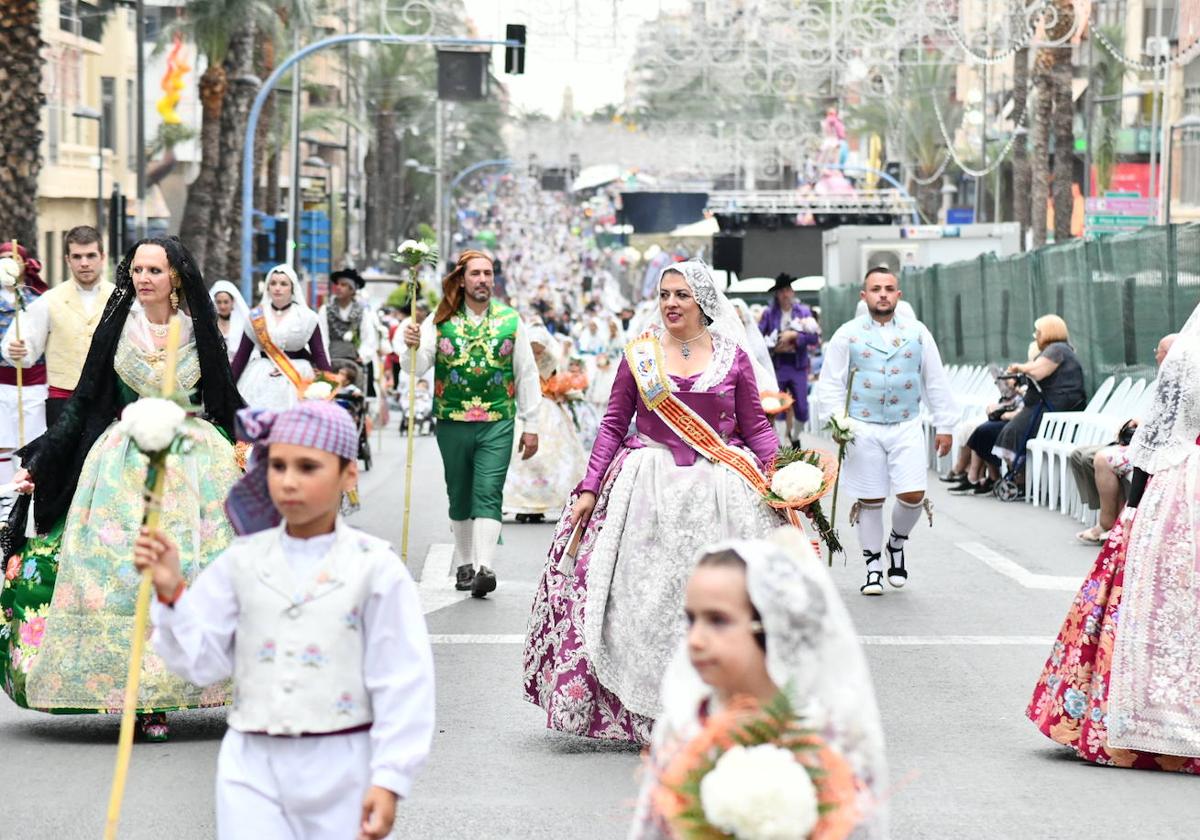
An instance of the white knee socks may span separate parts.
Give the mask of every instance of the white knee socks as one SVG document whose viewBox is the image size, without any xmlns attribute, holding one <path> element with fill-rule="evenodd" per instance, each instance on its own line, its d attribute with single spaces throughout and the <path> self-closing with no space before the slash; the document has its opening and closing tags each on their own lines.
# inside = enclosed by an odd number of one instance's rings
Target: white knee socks
<svg viewBox="0 0 1200 840">
<path fill-rule="evenodd" d="M 892 533 L 889 539 L 889 545 L 894 550 L 898 550 L 903 547 L 904 542 L 919 519 L 924 506 L 923 500 L 914 504 L 907 503 L 897 498 L 891 513 Z"/>
<path fill-rule="evenodd" d="M 474 530 L 474 540 L 476 567 L 480 568 L 485 567 L 494 570 L 493 564 L 499 537 L 501 532 L 501 521 L 487 518 L 477 518 L 473 520 Z"/>
<path fill-rule="evenodd" d="M 451 520 L 450 524 L 454 538 L 453 564 L 455 568 L 465 565 L 472 566 L 474 562 L 473 527 L 473 520 Z"/>
<path fill-rule="evenodd" d="M 859 509 L 857 525 L 859 532 L 860 543 L 868 571 L 882 571 L 881 552 L 884 535 L 883 530 L 883 502 L 877 503 L 858 502 Z"/>
</svg>

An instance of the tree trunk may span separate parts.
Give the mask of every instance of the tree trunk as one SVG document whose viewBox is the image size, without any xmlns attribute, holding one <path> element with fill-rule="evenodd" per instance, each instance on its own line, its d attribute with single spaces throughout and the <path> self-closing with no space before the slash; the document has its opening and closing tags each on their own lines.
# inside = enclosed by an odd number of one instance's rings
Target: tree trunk
<svg viewBox="0 0 1200 840">
<path fill-rule="evenodd" d="M 281 201 L 280 165 L 281 157 L 278 151 L 273 149 L 269 153 L 266 165 L 266 184 L 262 208 L 268 216 L 276 216 L 279 212 Z"/>
<path fill-rule="evenodd" d="M 266 98 L 259 120 L 255 136 L 255 173 L 254 208 L 265 211 L 268 188 L 266 174 L 269 166 L 267 149 L 272 123 L 273 125 L 276 95 L 272 93 Z M 275 51 L 273 39 L 269 33 L 260 33 L 258 39 L 258 52 L 259 58 L 257 72 L 259 79 L 266 79 L 275 68 Z"/>
<path fill-rule="evenodd" d="M 32 253 L 39 252 L 37 219 L 38 176 L 41 168 L 40 143 L 42 135 L 39 124 L 41 109 L 46 102 L 42 91 L 42 66 L 39 3 L 35 0 L 21 0 L 0 5 L 0 32 L 4 33 L 5 46 L 0 52 L 0 112 L 5 116 L 0 122 L 0 234 L 5 240 L 18 239 Z"/>
<path fill-rule="evenodd" d="M 1012 196 L 1014 216 L 1020 227 L 1020 250 L 1025 251 L 1026 236 L 1031 224 L 1031 209 L 1030 198 L 1031 176 L 1028 149 L 1028 130 L 1022 130 L 1021 123 L 1014 123 L 1014 130 L 1019 132 L 1013 145 L 1013 177 Z M 1029 49 L 1025 48 L 1017 51 L 1014 56 L 1013 97 L 1013 119 L 1024 120 L 1025 127 L 1031 125 L 1026 112 L 1029 99 Z"/>
<path fill-rule="evenodd" d="M 1050 188 L 1049 149 L 1048 138 L 1053 102 L 1053 52 L 1047 49 L 1039 49 L 1034 62 L 1033 75 L 1034 109 L 1030 123 L 1031 155 L 1030 221 L 1032 232 L 1032 241 L 1035 248 L 1045 246 L 1047 238 L 1047 210 Z"/>
<path fill-rule="evenodd" d="M 240 252 L 241 167 L 249 109 L 260 82 L 253 74 L 255 35 L 253 26 L 231 35 L 225 68 L 230 84 L 222 112 L 220 135 L 220 167 L 207 238 L 208 272 L 213 280 L 233 278 L 240 271 Z"/>
<path fill-rule="evenodd" d="M 1054 229 L 1056 243 L 1070 240 L 1074 205 L 1073 184 L 1075 155 L 1073 125 L 1074 109 L 1072 93 L 1072 51 L 1068 46 L 1055 49 L 1055 63 L 1052 71 L 1055 83 L 1053 130 L 1055 143 L 1053 187 Z"/>
<path fill-rule="evenodd" d="M 199 82 L 199 94 L 202 106 L 202 124 L 200 140 L 201 158 L 199 173 L 189 186 L 180 231 L 181 239 L 192 255 L 197 266 L 203 274 L 207 263 L 207 240 L 220 165 L 220 139 L 221 117 L 227 86 L 225 70 L 221 65 L 210 62 Z"/>
</svg>

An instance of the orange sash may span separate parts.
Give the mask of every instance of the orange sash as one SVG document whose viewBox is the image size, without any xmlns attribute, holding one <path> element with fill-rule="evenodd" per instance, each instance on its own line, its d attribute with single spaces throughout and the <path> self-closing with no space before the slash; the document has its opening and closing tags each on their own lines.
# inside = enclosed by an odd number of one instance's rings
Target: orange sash
<svg viewBox="0 0 1200 840">
<path fill-rule="evenodd" d="M 309 383 L 305 381 L 288 356 L 277 347 L 270 337 L 264 312 L 261 307 L 251 311 L 250 321 L 261 348 L 268 358 L 301 394 Z"/>
<path fill-rule="evenodd" d="M 725 442 L 717 431 L 672 392 L 666 375 L 661 345 L 653 335 L 646 335 L 630 343 L 626 349 L 626 357 L 645 405 L 657 414 L 674 433 L 697 452 L 711 462 L 721 464 L 741 477 L 762 497 L 770 493 L 770 485 L 750 453 Z M 800 522 L 796 510 L 787 510 L 788 520 L 798 527 Z"/>
</svg>

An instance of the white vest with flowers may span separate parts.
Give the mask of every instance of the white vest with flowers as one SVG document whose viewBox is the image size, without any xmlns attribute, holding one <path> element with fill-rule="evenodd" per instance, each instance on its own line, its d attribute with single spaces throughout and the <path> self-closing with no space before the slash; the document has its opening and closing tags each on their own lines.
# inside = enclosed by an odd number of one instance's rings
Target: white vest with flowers
<svg viewBox="0 0 1200 840">
<path fill-rule="evenodd" d="M 228 549 L 239 610 L 236 638 L 233 705 L 228 724 L 239 731 L 286 735 L 335 732 L 372 722 L 372 709 L 363 674 L 364 639 L 363 612 L 377 568 L 401 562 L 386 542 L 345 525 L 339 520 L 335 539 L 326 557 L 302 580 L 294 574 L 285 557 L 281 541 L 283 525 L 236 540 Z"/>
<path fill-rule="evenodd" d="M 905 422 L 919 416 L 923 347 L 922 349 L 920 323 L 897 317 L 893 319 L 894 338 L 885 345 L 880 333 L 868 315 L 852 323 L 849 338 L 849 362 L 851 369 L 856 369 L 850 401 L 850 416 L 861 421 L 879 424 L 893 424 Z"/>
</svg>

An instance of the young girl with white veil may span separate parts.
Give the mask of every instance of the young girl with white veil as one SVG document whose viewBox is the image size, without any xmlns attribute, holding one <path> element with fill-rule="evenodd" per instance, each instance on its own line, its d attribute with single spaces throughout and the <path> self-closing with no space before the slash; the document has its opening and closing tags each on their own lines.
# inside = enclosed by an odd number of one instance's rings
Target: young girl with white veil
<svg viewBox="0 0 1200 840">
<path fill-rule="evenodd" d="M 703 262 L 680 262 L 663 269 L 659 283 L 659 312 L 647 331 L 625 348 L 585 476 L 565 506 L 535 597 L 524 656 L 525 698 L 546 710 L 548 727 L 587 737 L 644 742 L 660 709 L 659 682 L 682 633 L 676 619 L 698 548 L 722 539 L 762 537 L 782 524 L 781 516 L 764 501 L 762 471 L 775 457 L 780 443 L 763 410 L 752 360 L 745 348 L 745 328 Z"/>
<path fill-rule="evenodd" d="M 645 769 L 629 840 L 654 840 L 688 835 L 678 829 L 694 821 L 697 803 L 706 823 L 736 837 L 772 836 L 811 840 L 879 840 L 888 834 L 881 792 L 887 780 L 882 731 L 870 676 L 850 619 L 825 569 L 800 530 L 780 529 L 767 540 L 723 542 L 702 550 L 687 586 L 683 612 L 688 627 L 662 682 L 663 712 L 655 725 L 648 765 Z M 783 747 L 800 742 L 810 746 L 793 757 L 815 772 L 807 779 L 785 760 L 780 772 L 756 776 L 744 752 L 734 780 L 719 774 L 732 772 L 722 759 L 731 747 L 730 733 L 764 717 L 764 711 L 779 703 L 781 692 L 793 713 L 791 728 L 772 737 L 756 736 L 752 743 Z M 701 779 L 698 795 L 687 790 L 687 781 Z M 769 821 L 774 831 L 761 831 Z"/>
</svg>

